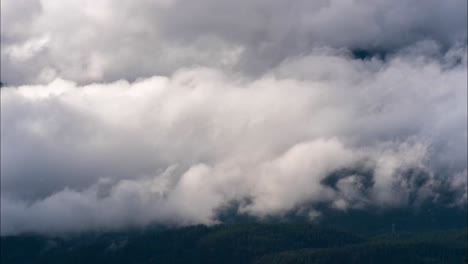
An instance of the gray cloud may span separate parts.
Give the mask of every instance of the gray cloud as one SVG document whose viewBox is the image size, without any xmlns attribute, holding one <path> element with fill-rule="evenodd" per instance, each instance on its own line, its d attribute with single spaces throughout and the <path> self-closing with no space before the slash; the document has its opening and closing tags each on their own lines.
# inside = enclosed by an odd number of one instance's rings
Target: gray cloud
<svg viewBox="0 0 468 264">
<path fill-rule="evenodd" d="M 125 79 L 132 81 L 138 78 L 156 75 L 169 75 L 183 67 L 203 66 L 237 72 L 258 77 L 289 58 L 310 53 L 314 48 L 321 47 L 352 49 L 368 49 L 384 51 L 397 51 L 415 43 L 431 40 L 445 50 L 457 43 L 466 44 L 466 29 L 467 5 L 465 0 L 448 0 L 443 2 L 436 0 L 406 0 L 388 1 L 382 0 L 322 1 L 268 1 L 262 0 L 248 1 L 210 0 L 192 1 L 188 0 L 120 1 L 118 5 L 108 0 L 97 1 L 17 0 L 4 0 L 1 9 L 1 46 L 2 80 L 14 85 L 37 83 L 47 83 L 58 77 L 84 83 Z"/>
<path fill-rule="evenodd" d="M 199 223 L 212 224 L 219 221 L 218 212 L 234 203 L 238 203 L 237 213 L 263 218 L 304 209 L 313 219 L 321 214 L 313 206 L 321 203 L 340 210 L 373 206 L 387 208 L 442 201 L 442 189 L 453 194 L 451 198 L 443 200 L 446 206 L 466 205 L 467 112 L 466 45 L 458 45 L 435 57 L 413 51 L 435 45 L 419 43 L 405 48 L 386 59 L 355 60 L 345 51 L 332 48 L 317 48 L 304 55 L 290 57 L 258 77 L 215 67 L 193 67 L 179 70 L 170 75 L 158 75 L 133 82 L 121 81 L 80 85 L 75 81 L 57 79 L 45 85 L 29 85 L 1 88 L 1 234 L 28 232 L 62 232 L 111 229 L 155 223 L 186 225 Z M 332 185 L 324 183 L 334 174 L 349 170 Z M 370 171 L 372 179 L 368 183 L 364 171 Z"/>
<path fill-rule="evenodd" d="M 466 206 L 467 198 L 467 79 L 467 3 L 463 0 L 395 0 L 305 1 L 256 0 L 252 1 L 202 0 L 111 1 L 3 0 L 1 6 L 1 80 L 10 85 L 1 89 L 1 234 L 64 232 L 114 229 L 155 223 L 176 225 L 213 224 L 220 220 L 219 213 L 234 204 L 236 213 L 261 218 L 299 212 L 315 220 L 323 214 L 317 205 L 343 210 L 374 207 L 390 208 L 431 203 L 446 206 Z M 357 60 L 352 52 L 359 51 L 378 56 Z"/>
</svg>

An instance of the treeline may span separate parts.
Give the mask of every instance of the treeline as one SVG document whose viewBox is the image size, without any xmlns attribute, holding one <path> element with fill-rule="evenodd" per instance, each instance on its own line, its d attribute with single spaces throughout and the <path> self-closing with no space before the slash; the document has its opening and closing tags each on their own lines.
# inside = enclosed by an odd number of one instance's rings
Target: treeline
<svg viewBox="0 0 468 264">
<path fill-rule="evenodd" d="M 47 237 L 34 235 L 5 237 L 1 237 L 1 264 L 43 263 L 52 264 L 59 263 L 124 263 L 128 264 L 165 263 L 250 263 L 262 264 L 293 263 L 462 263 L 465 256 L 467 233 L 466 229 L 433 233 L 418 233 L 384 234 L 369 236 L 358 235 L 329 228 L 324 228 L 306 224 L 252 224 L 223 225 L 211 227 L 196 226 L 174 229 L 156 228 L 115 233 L 100 233 L 76 235 L 72 237 Z"/>
<path fill-rule="evenodd" d="M 356 264 L 370 264 L 377 263 L 382 264 L 405 263 L 463 263 L 464 255 L 466 251 L 466 245 L 448 245 L 434 241 L 420 242 L 390 241 L 384 242 L 371 242 L 337 248 L 315 249 L 307 249 L 283 252 L 262 257 L 254 263 L 257 264 L 300 264 L 304 263 L 325 264 L 333 263 Z"/>
</svg>

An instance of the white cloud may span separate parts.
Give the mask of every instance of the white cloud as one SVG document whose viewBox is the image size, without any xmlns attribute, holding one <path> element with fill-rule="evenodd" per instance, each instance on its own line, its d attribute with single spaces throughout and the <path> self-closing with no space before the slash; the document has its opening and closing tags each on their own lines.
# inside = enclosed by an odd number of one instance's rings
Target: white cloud
<svg viewBox="0 0 468 264">
<path fill-rule="evenodd" d="M 183 225 L 199 223 L 212 224 L 218 222 L 218 212 L 235 203 L 239 203 L 238 213 L 261 217 L 286 213 L 310 206 L 309 214 L 311 219 L 321 214 L 312 207 L 319 203 L 343 210 L 371 206 L 382 207 L 412 205 L 424 201 L 441 199 L 440 187 L 456 194 L 450 204 L 466 204 L 466 189 L 461 188 L 463 182 L 460 175 L 466 175 L 466 66 L 466 48 L 447 51 L 448 56 L 460 58 L 455 66 L 452 59 L 423 57 L 417 54 L 395 55 L 384 62 L 377 60 L 354 60 L 340 51 L 318 49 L 305 56 L 292 58 L 258 78 L 213 68 L 182 69 L 169 76 L 156 76 L 132 82 L 120 81 L 81 86 L 72 81 L 57 79 L 49 84 L 1 88 L 1 228 L 2 234 L 25 232 L 60 232 L 109 229 L 158 223 Z M 341 176 L 334 185 L 324 183 L 332 174 L 353 170 Z M 363 171 L 372 171 L 372 184 L 367 183 Z"/>
</svg>

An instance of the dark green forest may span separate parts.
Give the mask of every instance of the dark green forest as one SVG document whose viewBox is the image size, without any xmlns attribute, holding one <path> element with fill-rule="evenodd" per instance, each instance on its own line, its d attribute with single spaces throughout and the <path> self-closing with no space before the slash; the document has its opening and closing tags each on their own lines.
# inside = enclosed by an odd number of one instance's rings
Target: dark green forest
<svg viewBox="0 0 468 264">
<path fill-rule="evenodd" d="M 165 263 L 254 263 L 258 264 L 293 263 L 450 263 L 462 263 L 466 256 L 467 238 L 467 228 L 460 229 L 426 232 L 395 232 L 375 234 L 358 234 L 310 224 L 274 223 L 266 224 L 252 223 L 211 226 L 196 226 L 169 229 L 156 227 L 120 232 L 91 233 L 62 237 L 48 237 L 36 235 L 9 236 L 1 238 L 1 263 L 8 264 L 45 263 L 49 264 L 60 263 L 124 263 L 128 264 Z"/>
</svg>

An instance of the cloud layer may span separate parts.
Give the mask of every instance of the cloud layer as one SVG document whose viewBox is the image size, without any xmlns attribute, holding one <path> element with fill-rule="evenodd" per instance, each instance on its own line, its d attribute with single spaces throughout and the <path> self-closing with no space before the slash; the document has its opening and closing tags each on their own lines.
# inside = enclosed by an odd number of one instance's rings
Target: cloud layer
<svg viewBox="0 0 468 264">
<path fill-rule="evenodd" d="M 1 77 L 9 85 L 1 90 L 1 235 L 27 232 L 54 233 L 115 229 L 152 224 L 184 225 L 217 223 L 224 209 L 234 210 L 236 214 L 260 218 L 297 214 L 317 220 L 323 206 L 340 210 L 363 208 L 390 208 L 430 204 L 449 207 L 467 206 L 467 89 L 466 0 L 435 1 L 385 0 L 340 1 L 276 1 L 180 0 L 136 1 L 110 1 L 6 0 L 1 2 Z"/>
<path fill-rule="evenodd" d="M 446 205 L 453 205 L 466 202 L 466 49 L 452 50 L 444 62 L 423 57 L 397 56 L 385 63 L 379 60 L 354 60 L 344 55 L 321 51 L 284 63 L 259 79 L 226 74 L 217 69 L 201 68 L 182 70 L 169 77 L 157 76 L 130 83 L 125 81 L 78 86 L 73 82 L 58 79 L 44 86 L 7 87 L 1 90 L 2 165 L 2 233 L 29 231 L 72 231 L 113 228 L 157 222 L 182 224 L 215 223 L 219 211 L 236 201 L 238 213 L 262 217 L 282 214 L 320 203 L 342 210 L 369 206 L 390 207 L 412 205 L 443 199 L 440 187 L 453 193 Z M 325 184 L 328 178 L 343 171 L 334 184 Z M 452 66 L 452 56 L 463 62 Z"/>
<path fill-rule="evenodd" d="M 288 58 L 310 53 L 314 48 L 323 47 L 396 51 L 423 40 L 435 41 L 443 50 L 449 48 L 456 42 L 466 43 L 466 27 L 467 5 L 466 0 L 390 0 L 321 0 L 317 1 L 251 0 L 234 1 L 228 0 L 183 0 L 121 1 L 117 4 L 110 0 L 84 0 L 79 2 L 55 0 L 6 0 L 1 2 L 1 71 L 2 81 L 15 85 L 29 83 L 47 83 L 58 77 L 85 83 L 100 81 L 132 80 L 155 75 L 169 75 L 183 67 L 201 66 L 242 72 L 251 75 L 261 75 Z"/>
</svg>

